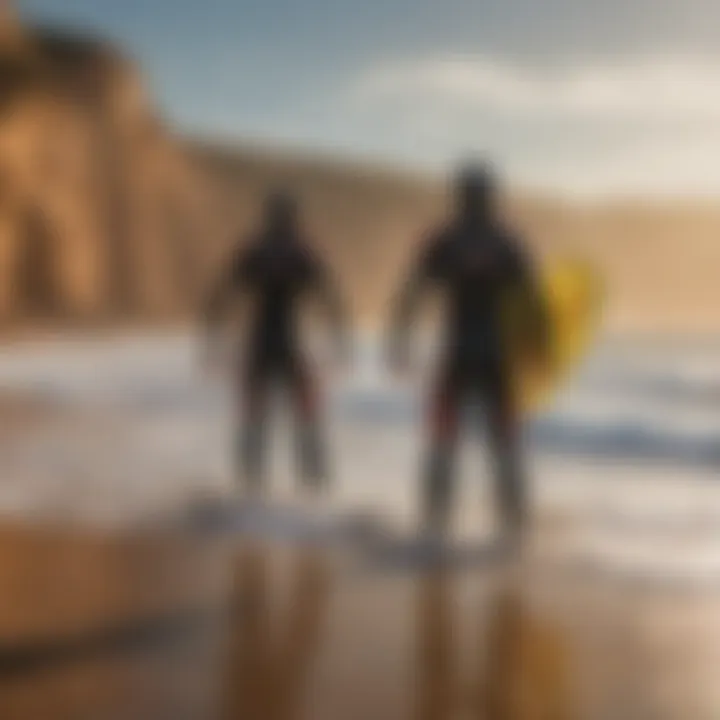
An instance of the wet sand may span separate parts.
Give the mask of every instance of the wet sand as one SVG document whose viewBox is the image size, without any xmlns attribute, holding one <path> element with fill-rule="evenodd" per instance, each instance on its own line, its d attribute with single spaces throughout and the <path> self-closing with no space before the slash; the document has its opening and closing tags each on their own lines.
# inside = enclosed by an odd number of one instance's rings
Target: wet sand
<svg viewBox="0 0 720 720">
<path fill-rule="evenodd" d="M 583 718 L 716 719 L 720 703 L 714 676 L 720 657 L 720 597 L 711 592 L 641 587 L 588 574 L 560 572 L 540 562 L 513 568 L 498 562 L 458 568 L 391 571 L 368 562 L 355 551 L 250 542 L 224 534 L 180 529 L 155 533 L 83 531 L 16 524 L 0 530 L 0 716 L 5 720 L 201 719 L 308 720 L 488 718 L 502 720 Z"/>
</svg>

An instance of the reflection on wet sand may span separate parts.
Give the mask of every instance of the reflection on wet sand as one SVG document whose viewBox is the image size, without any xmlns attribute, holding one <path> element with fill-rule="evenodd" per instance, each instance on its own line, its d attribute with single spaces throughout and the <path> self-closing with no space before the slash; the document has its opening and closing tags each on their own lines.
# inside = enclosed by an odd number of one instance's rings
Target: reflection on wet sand
<svg viewBox="0 0 720 720">
<path fill-rule="evenodd" d="M 496 720 L 570 720 L 576 716 L 572 699 L 573 691 L 572 665 L 562 632 L 550 619 L 538 610 L 533 610 L 518 588 L 510 584 L 500 590 L 488 618 L 486 665 L 482 687 L 484 691 L 481 706 L 485 713 L 478 716 Z"/>
<path fill-rule="evenodd" d="M 418 581 L 417 644 L 417 720 L 437 720 L 446 716 L 447 712 L 452 709 L 456 702 L 461 689 L 458 685 L 456 648 L 457 632 L 448 584 L 448 579 L 443 572 L 429 574 Z"/>
<path fill-rule="evenodd" d="M 318 653 L 324 621 L 327 615 L 330 586 L 328 571 L 321 554 L 300 552 L 292 561 L 280 619 L 276 618 L 271 569 L 272 557 L 268 551 L 257 546 L 244 549 L 237 560 L 229 634 L 229 661 L 227 666 L 226 703 L 226 720 L 257 718 L 265 720 L 289 720 L 301 714 L 304 691 Z"/>
<path fill-rule="evenodd" d="M 182 532 L 116 532 L 19 524 L 0 528 L 0 717 L 4 720 L 125 720 L 178 720 L 208 717 L 217 695 L 215 680 L 221 659 L 219 651 L 226 594 L 227 541 L 217 537 L 200 537 Z"/>
<path fill-rule="evenodd" d="M 715 720 L 720 702 L 716 679 L 720 636 L 718 595 L 632 589 L 606 579 L 559 579 L 536 563 L 522 571 L 488 566 L 387 573 L 367 572 L 338 551 L 241 543 L 239 539 L 182 532 L 147 533 L 53 530 L 43 526 L 0 527 L 0 720 L 444 720 L 467 717 L 481 720 Z"/>
<path fill-rule="evenodd" d="M 458 716 L 488 720 L 562 720 L 576 717 L 571 710 L 570 667 L 563 642 L 556 629 L 531 608 L 518 581 L 506 578 L 490 594 L 489 603 L 480 607 L 479 618 L 463 618 L 457 607 L 457 578 L 443 571 L 429 573 L 418 581 L 418 627 L 417 720 L 449 720 Z M 461 651 L 463 638 L 473 637 L 472 628 L 463 627 L 462 619 L 478 622 L 467 664 Z"/>
</svg>

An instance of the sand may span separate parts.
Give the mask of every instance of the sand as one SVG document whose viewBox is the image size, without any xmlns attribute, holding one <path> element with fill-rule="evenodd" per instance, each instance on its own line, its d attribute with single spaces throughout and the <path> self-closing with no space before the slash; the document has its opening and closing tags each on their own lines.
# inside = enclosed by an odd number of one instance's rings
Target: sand
<svg viewBox="0 0 720 720">
<path fill-rule="evenodd" d="M 233 487 L 227 461 L 230 421 L 223 384 L 197 377 L 191 339 L 184 337 L 18 346 L 0 357 L 0 430 L 2 479 L 0 535 L 0 718 L 7 719 L 278 719 L 415 718 L 715 720 L 720 703 L 716 680 L 720 627 L 720 589 L 718 581 L 720 493 L 714 482 L 717 427 L 713 402 L 717 363 L 713 347 L 609 346 L 602 348 L 582 376 L 534 426 L 531 450 L 534 525 L 525 561 L 518 571 L 488 559 L 445 569 L 381 563 L 364 545 L 328 543 L 314 546 L 248 538 L 199 523 L 210 497 L 227 504 Z M 393 387 L 361 363 L 356 375 L 331 389 L 332 429 L 342 463 L 331 513 L 368 508 L 397 538 L 411 537 L 416 489 L 418 389 Z M 464 461 L 456 521 L 459 540 L 481 546 L 492 534 L 491 492 L 475 456 Z M 283 461 L 273 477 L 273 492 L 280 498 L 292 492 Z"/>
</svg>

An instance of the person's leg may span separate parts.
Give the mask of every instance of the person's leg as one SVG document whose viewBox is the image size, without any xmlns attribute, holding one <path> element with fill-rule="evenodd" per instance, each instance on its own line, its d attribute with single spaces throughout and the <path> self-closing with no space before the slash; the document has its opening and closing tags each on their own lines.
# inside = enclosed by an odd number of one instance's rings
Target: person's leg
<svg viewBox="0 0 720 720">
<path fill-rule="evenodd" d="M 422 508 L 423 520 L 426 529 L 432 532 L 445 533 L 448 527 L 454 484 L 455 459 L 457 444 L 459 417 L 459 381 L 453 372 L 446 369 L 441 373 L 431 400 L 430 413 L 430 440 L 428 453 L 423 471 Z"/>
<path fill-rule="evenodd" d="M 314 492 L 325 490 L 329 481 L 326 454 L 321 427 L 319 389 L 306 364 L 301 358 L 296 357 L 291 359 L 288 372 L 295 416 L 296 448 L 299 476 L 303 487 Z"/>
<path fill-rule="evenodd" d="M 484 379 L 488 417 L 490 448 L 494 464 L 496 506 L 504 532 L 516 539 L 525 528 L 527 520 L 527 497 L 526 478 L 524 477 L 521 420 L 511 388 L 510 380 L 502 366 L 489 368 Z"/>
<path fill-rule="evenodd" d="M 257 359 L 248 363 L 243 373 L 241 409 L 241 414 L 236 444 L 236 473 L 246 492 L 250 494 L 260 494 L 265 490 L 265 461 L 269 380 L 267 364 Z"/>
</svg>

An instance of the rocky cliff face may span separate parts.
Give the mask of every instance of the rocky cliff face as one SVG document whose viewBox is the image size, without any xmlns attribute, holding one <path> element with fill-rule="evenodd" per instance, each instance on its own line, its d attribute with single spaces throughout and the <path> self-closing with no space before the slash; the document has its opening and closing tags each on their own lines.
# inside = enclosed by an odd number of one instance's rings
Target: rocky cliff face
<svg viewBox="0 0 720 720">
<path fill-rule="evenodd" d="M 23 27 L 8 4 L 0 5 L 0 327 L 37 322 L 84 322 L 160 318 L 183 314 L 196 304 L 207 270 L 205 243 L 212 243 L 214 215 L 204 178 L 157 117 L 135 68 L 112 47 L 89 39 Z"/>
</svg>

